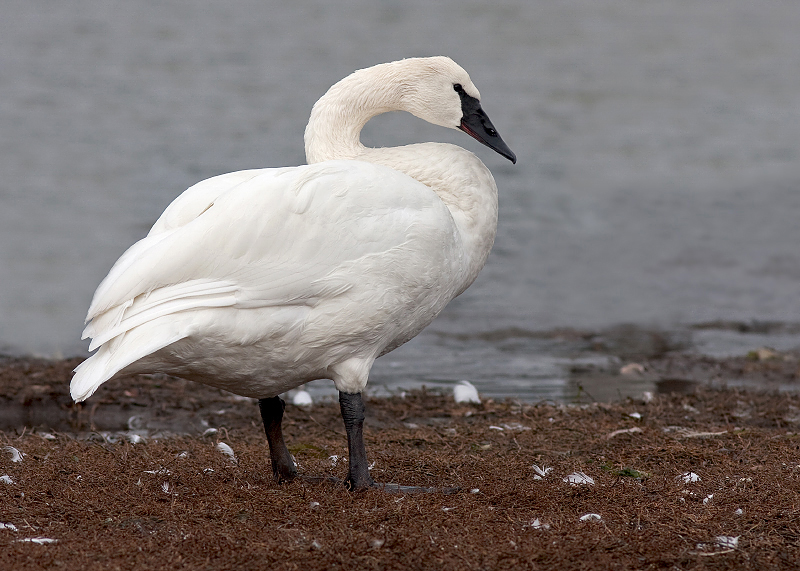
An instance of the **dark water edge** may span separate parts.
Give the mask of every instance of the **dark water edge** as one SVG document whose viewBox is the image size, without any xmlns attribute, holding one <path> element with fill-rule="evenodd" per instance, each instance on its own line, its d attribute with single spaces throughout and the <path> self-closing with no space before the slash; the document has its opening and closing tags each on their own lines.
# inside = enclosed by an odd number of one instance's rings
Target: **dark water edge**
<svg viewBox="0 0 800 571">
<path fill-rule="evenodd" d="M 572 405 L 617 402 L 636 409 L 637 403 L 648 403 L 659 395 L 690 394 L 709 388 L 735 391 L 745 403 L 754 393 L 793 394 L 800 392 L 800 348 L 781 350 L 760 347 L 737 356 L 717 357 L 700 354 L 684 345 L 681 337 L 654 331 L 644 331 L 630 326 L 595 334 L 570 330 L 536 333 L 517 330 L 498 331 L 478 336 L 485 346 L 489 337 L 499 345 L 524 341 L 550 346 L 550 354 L 537 357 L 548 364 L 528 373 L 529 379 L 515 378 L 511 372 L 500 373 L 490 382 L 473 378 L 484 404 L 497 403 Z M 107 381 L 86 403 L 73 404 L 68 391 L 72 370 L 83 358 L 50 360 L 27 357 L 0 356 L 0 430 L 100 434 L 109 439 L 135 439 L 179 434 L 211 435 L 230 426 L 251 425 L 261 431 L 256 400 L 159 373 Z M 367 390 L 367 402 L 389 396 L 428 394 L 451 401 L 455 378 L 410 378 L 401 374 L 394 385 L 379 365 Z M 317 404 L 334 401 L 335 393 L 331 381 L 316 381 L 305 386 Z M 309 410 L 292 404 L 296 390 L 283 395 L 291 410 L 289 416 L 309 414 Z M 547 377 L 546 368 L 558 369 L 559 376 Z M 779 338 L 773 334 L 762 333 L 760 340 Z M 371 417 L 368 404 L 368 419 L 378 427 L 381 421 Z"/>
<path fill-rule="evenodd" d="M 646 398 L 650 395 L 691 392 L 702 386 L 725 387 L 774 392 L 797 392 L 800 388 L 800 323 L 715 321 L 678 329 L 646 328 L 629 324 L 595 331 L 564 328 L 547 331 L 533 331 L 514 327 L 466 334 L 430 329 L 396 351 L 377 360 L 366 391 L 369 397 L 385 397 L 421 389 L 450 394 L 458 381 L 467 380 L 476 386 L 482 398 L 525 402 L 584 403 Z M 0 359 L 0 382 L 5 399 L 0 399 L 0 430 L 46 424 L 61 431 L 88 419 L 99 429 L 115 431 L 142 430 L 150 433 L 169 429 L 184 433 L 199 433 L 211 426 L 200 419 L 254 400 L 155 373 L 143 387 L 140 379 L 107 382 L 88 402 L 76 408 L 69 399 L 68 386 L 72 368 L 84 357 L 62 360 L 42 360 L 28 356 L 7 354 Z M 304 386 L 316 403 L 337 397 L 332 381 L 318 380 Z M 184 409 L 181 398 L 191 391 L 191 414 L 177 417 L 164 411 Z M 290 404 L 297 391 L 291 391 L 283 396 Z M 137 397 L 126 403 L 129 387 Z"/>
<path fill-rule="evenodd" d="M 392 394 L 404 389 L 425 386 L 448 390 L 460 380 L 468 380 L 476 386 L 481 394 L 494 399 L 516 399 L 526 402 L 549 400 L 560 402 L 575 402 L 585 398 L 587 390 L 595 400 L 606 401 L 629 397 L 639 398 L 644 393 L 670 392 L 668 385 L 659 385 L 667 374 L 665 362 L 678 369 L 668 373 L 673 377 L 684 375 L 692 384 L 713 382 L 719 385 L 744 386 L 755 389 L 778 390 L 797 390 L 793 382 L 759 376 L 735 375 L 694 378 L 679 367 L 700 361 L 736 362 L 762 348 L 769 348 L 782 355 L 796 354 L 800 348 L 800 324 L 759 321 L 715 321 L 679 328 L 650 328 L 632 324 L 624 324 L 600 330 L 584 330 L 568 328 L 540 331 L 512 328 L 469 334 L 436 331 L 426 332 L 407 345 L 377 361 L 372 372 L 369 390 L 374 394 Z M 632 364 L 658 368 L 639 375 L 620 375 L 621 368 Z M 331 394 L 328 382 L 318 381 L 306 386 L 312 396 Z"/>
</svg>

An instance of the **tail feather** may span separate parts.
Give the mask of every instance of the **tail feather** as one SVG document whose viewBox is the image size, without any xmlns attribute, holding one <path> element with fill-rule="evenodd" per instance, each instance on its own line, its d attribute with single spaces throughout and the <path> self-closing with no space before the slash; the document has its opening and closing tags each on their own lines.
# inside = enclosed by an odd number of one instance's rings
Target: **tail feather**
<svg viewBox="0 0 800 571">
<path fill-rule="evenodd" d="M 208 309 L 218 307 L 228 307 L 235 304 L 234 290 L 231 286 L 224 296 L 213 292 L 208 295 L 189 298 L 172 300 L 137 312 L 120 320 L 119 324 L 104 331 L 96 331 L 95 335 L 90 344 L 89 350 L 91 351 L 120 335 L 157 320 L 165 316 L 174 316 L 180 313 L 185 313 L 191 310 Z"/>
<path fill-rule="evenodd" d="M 97 352 L 78 366 L 70 384 L 70 393 L 76 403 L 87 399 L 104 383 L 112 378 L 118 373 L 136 361 L 189 335 L 188 329 L 175 324 L 161 323 L 157 319 L 120 335 L 98 348 Z"/>
<path fill-rule="evenodd" d="M 76 368 L 70 387 L 72 398 L 78 402 L 86 399 L 94 393 L 99 386 L 136 361 L 183 338 L 188 337 L 195 328 L 198 311 L 235 305 L 237 288 L 235 284 L 208 280 L 194 280 L 189 282 L 163 287 L 94 315 L 90 312 L 91 319 L 84 330 L 83 338 L 92 337 L 89 350 L 97 352 Z"/>
</svg>

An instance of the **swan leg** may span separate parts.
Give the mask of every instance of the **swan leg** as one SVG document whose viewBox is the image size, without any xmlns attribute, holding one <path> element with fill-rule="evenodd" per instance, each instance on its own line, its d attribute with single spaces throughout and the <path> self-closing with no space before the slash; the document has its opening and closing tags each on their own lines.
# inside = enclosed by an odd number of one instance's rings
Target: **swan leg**
<svg viewBox="0 0 800 571">
<path fill-rule="evenodd" d="M 370 475 L 368 462 L 363 437 L 363 428 L 365 407 L 360 393 L 351 394 L 339 391 L 339 397 L 340 407 L 348 438 L 349 460 L 349 473 L 345 483 L 346 487 L 352 491 L 360 491 L 372 487 L 390 493 L 424 493 L 439 492 L 447 494 L 457 492 L 458 488 L 450 488 L 442 489 L 400 485 L 391 483 L 376 483 Z"/>
<path fill-rule="evenodd" d="M 266 435 L 268 441 L 273 472 L 276 481 L 280 483 L 293 480 L 297 475 L 297 471 L 290 453 L 287 448 L 283 437 L 281 425 L 285 407 L 285 403 L 279 396 L 259 400 L 259 407 Z"/>
<path fill-rule="evenodd" d="M 349 473 L 345 483 L 349 490 L 362 490 L 373 486 L 374 482 L 369 473 L 367 456 L 363 438 L 363 428 L 365 408 L 361 393 L 351 394 L 339 391 L 339 400 L 342 417 L 344 422 L 348 440 L 349 462 Z"/>
</svg>

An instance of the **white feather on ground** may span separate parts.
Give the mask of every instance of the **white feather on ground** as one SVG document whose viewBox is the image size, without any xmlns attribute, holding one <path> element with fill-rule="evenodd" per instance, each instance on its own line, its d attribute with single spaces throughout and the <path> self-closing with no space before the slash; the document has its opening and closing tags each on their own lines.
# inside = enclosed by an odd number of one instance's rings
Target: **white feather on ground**
<svg viewBox="0 0 800 571">
<path fill-rule="evenodd" d="M 292 398 L 292 404 L 296 406 L 309 406 L 313 405 L 313 400 L 311 396 L 307 391 L 303 390 L 298 390 Z"/>
<path fill-rule="evenodd" d="M 595 482 L 593 478 L 582 472 L 576 472 L 563 478 L 563 481 L 572 485 L 594 485 Z"/>
<path fill-rule="evenodd" d="M 476 388 L 468 380 L 463 380 L 453 387 L 453 392 L 454 398 L 456 403 L 473 403 L 480 404 L 481 401 Z"/>
<path fill-rule="evenodd" d="M 11 454 L 11 461 L 15 463 L 22 462 L 24 454 L 17 449 L 11 446 L 5 446 L 3 450 Z"/>
</svg>

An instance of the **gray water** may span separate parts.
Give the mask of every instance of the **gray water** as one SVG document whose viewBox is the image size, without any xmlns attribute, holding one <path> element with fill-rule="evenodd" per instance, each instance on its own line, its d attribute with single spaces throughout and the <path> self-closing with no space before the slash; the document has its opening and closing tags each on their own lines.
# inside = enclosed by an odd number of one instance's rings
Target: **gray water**
<svg viewBox="0 0 800 571">
<path fill-rule="evenodd" d="M 487 395 L 562 399 L 571 392 L 568 370 L 577 363 L 607 364 L 618 358 L 548 333 L 563 327 L 605 332 L 624 322 L 678 336 L 682 349 L 724 356 L 764 345 L 800 347 L 800 336 L 779 324 L 800 324 L 800 4 L 773 0 L 704 0 L 443 1 L 369 0 L 278 2 L 261 0 L 197 1 L 6 0 L 0 20 L 0 352 L 57 355 L 85 354 L 79 333 L 94 289 L 119 255 L 145 232 L 171 200 L 194 182 L 230 170 L 304 163 L 302 133 L 312 104 L 331 84 L 358 68 L 410 56 L 447 54 L 468 70 L 481 92 L 485 110 L 519 158 L 514 166 L 464 135 L 432 126 L 402 113 L 373 119 L 363 133 L 366 144 L 386 146 L 431 140 L 456 143 L 476 152 L 495 174 L 501 197 L 500 225 L 494 251 L 482 275 L 424 334 L 376 363 L 372 381 L 389 389 L 470 379 Z M 693 329 L 693 325 L 719 321 L 776 323 L 781 334 L 742 335 L 729 328 Z M 643 387 L 622 387 L 620 395 Z"/>
</svg>

